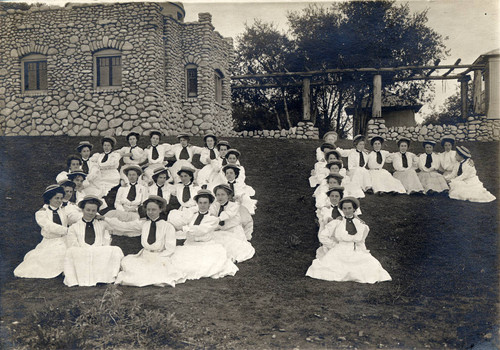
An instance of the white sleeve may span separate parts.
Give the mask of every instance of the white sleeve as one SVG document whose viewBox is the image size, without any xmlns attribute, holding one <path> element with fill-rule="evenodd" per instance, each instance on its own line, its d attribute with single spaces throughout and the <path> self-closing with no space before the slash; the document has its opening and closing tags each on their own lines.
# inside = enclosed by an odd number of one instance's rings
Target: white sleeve
<svg viewBox="0 0 500 350">
<path fill-rule="evenodd" d="M 42 229 L 41 233 L 44 237 L 49 238 L 56 238 L 61 237 L 67 235 L 68 228 L 61 225 L 55 223 L 47 217 L 47 213 L 43 212 L 43 210 L 40 210 L 35 213 L 35 219 L 37 223 Z"/>
</svg>

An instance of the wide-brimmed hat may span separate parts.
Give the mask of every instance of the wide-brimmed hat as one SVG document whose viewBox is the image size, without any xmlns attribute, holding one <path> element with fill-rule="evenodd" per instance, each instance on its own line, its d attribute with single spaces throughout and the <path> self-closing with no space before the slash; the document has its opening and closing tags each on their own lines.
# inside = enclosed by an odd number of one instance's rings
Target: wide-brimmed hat
<svg viewBox="0 0 500 350">
<path fill-rule="evenodd" d="M 229 194 L 233 194 L 233 191 L 229 185 L 225 184 L 221 184 L 214 187 L 213 191 L 214 195 L 218 189 L 223 189 Z"/>
<path fill-rule="evenodd" d="M 219 151 L 221 145 L 222 147 L 223 145 L 227 147 L 228 148 L 230 148 L 230 146 L 229 142 L 224 140 L 219 140 L 221 141 L 218 141 L 216 146 Z"/>
<path fill-rule="evenodd" d="M 89 141 L 81 141 L 76 148 L 76 150 L 80 153 L 82 148 L 87 147 L 91 150 L 92 150 L 93 146 Z"/>
<path fill-rule="evenodd" d="M 154 202 L 160 205 L 160 209 L 164 209 L 167 205 L 168 204 L 166 200 L 162 197 L 155 195 L 149 195 L 147 199 L 144 201 L 143 206 L 146 207 L 149 202 Z"/>
<path fill-rule="evenodd" d="M 107 141 L 111 143 L 113 148 L 115 146 L 117 142 L 115 138 L 111 136 L 106 136 L 102 138 L 101 143 L 102 144 Z"/>
<path fill-rule="evenodd" d="M 344 189 L 344 187 L 340 186 L 332 186 L 334 187 L 330 188 L 329 189 L 326 193 L 327 196 L 329 197 L 332 192 L 336 191 L 341 193 L 341 195 L 343 195 Z"/>
<path fill-rule="evenodd" d="M 443 146 L 445 142 L 449 142 L 453 145 L 454 145 L 456 140 L 454 135 L 446 135 L 442 137 L 440 141 L 442 147 Z"/>
<path fill-rule="evenodd" d="M 373 147 L 374 142 L 378 140 L 379 141 L 382 143 L 384 143 L 384 141 L 385 141 L 383 137 L 379 136 L 375 136 L 371 138 L 370 142 Z"/>
<path fill-rule="evenodd" d="M 356 145 L 361 141 L 364 141 L 365 140 L 365 136 L 360 134 L 359 134 L 353 137 L 353 144 Z"/>
<path fill-rule="evenodd" d="M 98 209 L 103 203 L 103 201 L 98 197 L 94 195 L 86 195 L 78 204 L 78 208 L 79 206 L 82 210 L 84 208 L 86 203 L 90 201 L 92 201 L 96 202 Z"/>
<path fill-rule="evenodd" d="M 126 137 L 127 142 L 128 141 L 130 136 L 135 136 L 138 140 L 140 136 L 140 134 L 138 133 L 133 131 L 129 133 L 128 133 Z"/>
<path fill-rule="evenodd" d="M 332 150 L 328 152 L 325 155 L 325 159 L 329 159 L 328 158 L 330 154 L 335 154 L 337 158 L 337 159 L 341 159 L 342 157 L 339 151 L 335 150 Z"/>
<path fill-rule="evenodd" d="M 471 152 L 465 147 L 461 146 L 457 146 L 456 148 L 456 152 L 462 156 L 462 157 L 467 158 L 471 158 Z"/>
<path fill-rule="evenodd" d="M 330 143 L 325 143 L 327 142 L 323 143 L 320 147 L 321 151 L 323 151 L 324 153 L 325 148 L 334 149 L 332 150 L 336 149 L 335 145 L 334 145 Z"/>
<path fill-rule="evenodd" d="M 424 148 L 426 144 L 432 145 L 434 147 L 436 144 L 436 142 L 432 140 L 424 140 L 422 143 L 422 144 Z"/>
<path fill-rule="evenodd" d="M 57 182 L 59 183 L 58 184 L 58 185 L 64 188 L 65 187 L 72 187 L 74 189 L 76 188 L 76 184 L 72 181 L 68 179 Z"/>
<path fill-rule="evenodd" d="M 326 139 L 328 135 L 335 135 L 337 138 L 338 136 L 337 132 L 333 131 L 329 131 L 327 132 L 323 135 L 323 140 L 325 140 Z"/>
<path fill-rule="evenodd" d="M 232 154 L 236 155 L 237 158 L 239 158 L 241 154 L 237 149 L 236 149 L 233 148 L 228 150 L 225 156 L 225 158 L 228 158 L 229 155 Z"/>
<path fill-rule="evenodd" d="M 201 197 L 208 197 L 210 202 L 212 202 L 216 199 L 215 198 L 211 191 L 206 189 L 200 189 L 196 195 L 192 198 L 196 201 Z"/>
<path fill-rule="evenodd" d="M 330 169 L 332 165 L 338 165 L 340 170 L 341 168 L 342 170 L 343 164 L 344 163 L 340 160 L 336 160 L 331 162 L 330 162 L 325 165 L 326 168 Z"/>
<path fill-rule="evenodd" d="M 150 139 L 153 135 L 158 135 L 161 139 L 161 136 L 164 134 L 159 130 L 155 129 L 151 129 L 153 130 L 150 130 L 148 136 L 149 134 Z"/>
<path fill-rule="evenodd" d="M 397 141 L 397 144 L 399 147 L 402 142 L 406 142 L 408 146 L 410 145 L 411 141 L 409 138 L 404 137 L 400 137 Z"/>
<path fill-rule="evenodd" d="M 203 137 L 204 142 L 206 142 L 206 139 L 210 137 L 213 138 L 215 143 L 217 144 L 217 139 L 216 135 L 215 135 L 211 133 L 207 134 Z"/>
<path fill-rule="evenodd" d="M 188 166 L 182 166 L 180 170 L 177 173 L 177 175 L 179 175 L 183 172 L 189 173 L 192 177 L 193 176 L 195 171 L 197 170 L 193 168 Z"/>
<path fill-rule="evenodd" d="M 341 208 L 342 208 L 342 203 L 349 201 L 353 203 L 355 208 L 354 208 L 355 210 L 359 208 L 360 208 L 360 203 L 358 199 L 354 197 L 343 197 L 339 202 L 338 207 Z"/>
<path fill-rule="evenodd" d="M 329 180 L 327 179 L 333 178 L 337 179 L 339 183 L 339 185 L 342 181 L 344 177 L 342 175 L 338 174 L 330 174 L 324 179 L 327 181 Z"/>
<path fill-rule="evenodd" d="M 188 139 L 189 140 L 191 136 L 189 134 L 185 133 L 180 133 L 177 135 L 177 139 L 184 138 Z"/>
<path fill-rule="evenodd" d="M 74 180 L 76 177 L 77 176 L 81 176 L 85 179 L 87 176 L 87 174 L 85 172 L 81 171 L 75 171 L 67 174 L 68 179 L 70 180 Z"/>
<path fill-rule="evenodd" d="M 139 165 L 131 164 L 124 167 L 123 168 L 123 173 L 126 175 L 128 175 L 128 172 L 132 170 L 134 170 L 136 171 L 138 176 L 140 176 L 142 173 L 142 169 Z"/>
<path fill-rule="evenodd" d="M 57 193 L 65 194 L 64 189 L 58 184 L 54 184 L 46 187 L 46 188 L 42 195 L 44 197 Z"/>
<path fill-rule="evenodd" d="M 233 169 L 237 175 L 240 171 L 240 167 L 238 165 L 234 164 L 228 164 L 226 165 L 222 168 L 222 169 L 224 173 L 229 169 Z"/>
<path fill-rule="evenodd" d="M 152 176 L 154 178 L 161 174 L 162 173 L 166 173 L 167 175 L 167 179 L 170 178 L 170 173 L 169 169 L 168 169 L 164 167 L 160 167 L 156 169 L 155 169 Z"/>
</svg>

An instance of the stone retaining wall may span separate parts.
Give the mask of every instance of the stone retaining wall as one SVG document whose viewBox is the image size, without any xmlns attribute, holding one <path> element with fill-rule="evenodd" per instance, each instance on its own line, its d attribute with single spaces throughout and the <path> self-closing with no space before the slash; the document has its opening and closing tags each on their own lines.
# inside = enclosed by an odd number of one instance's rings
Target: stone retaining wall
<svg viewBox="0 0 500 350">
<path fill-rule="evenodd" d="M 296 127 L 294 127 L 288 130 L 287 129 L 277 130 L 266 130 L 248 131 L 244 131 L 238 132 L 235 136 L 239 137 L 254 138 L 259 138 L 294 139 L 319 139 L 319 132 L 312 122 L 299 122 Z"/>
</svg>

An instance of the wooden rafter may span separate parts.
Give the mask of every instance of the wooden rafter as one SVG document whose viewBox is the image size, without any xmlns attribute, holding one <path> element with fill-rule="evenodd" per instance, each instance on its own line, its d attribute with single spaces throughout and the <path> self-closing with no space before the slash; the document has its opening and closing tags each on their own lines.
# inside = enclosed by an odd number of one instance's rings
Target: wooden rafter
<svg viewBox="0 0 500 350">
<path fill-rule="evenodd" d="M 451 67 L 448 71 L 443 74 L 443 76 L 446 76 L 450 74 L 456 67 Z M 460 57 L 455 63 L 454 66 L 460 65 L 459 64 L 461 61 Z"/>
</svg>

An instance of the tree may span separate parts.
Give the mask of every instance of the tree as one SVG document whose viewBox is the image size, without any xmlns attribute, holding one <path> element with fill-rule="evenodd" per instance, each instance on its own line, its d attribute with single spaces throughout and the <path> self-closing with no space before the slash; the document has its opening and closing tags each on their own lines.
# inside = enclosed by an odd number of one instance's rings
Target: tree
<svg viewBox="0 0 500 350">
<path fill-rule="evenodd" d="M 455 125 L 458 123 L 466 122 L 467 118 L 463 118 L 461 114 L 461 99 L 460 88 L 455 93 L 447 98 L 445 102 L 441 111 L 435 111 L 425 118 L 423 125 L 429 125 L 431 124 L 436 125 L 438 124 Z M 472 93 L 472 85 L 469 81 L 468 96 L 467 98 L 468 102 L 468 110 L 467 117 L 475 115 L 474 111 Z"/>
<path fill-rule="evenodd" d="M 359 1 L 335 3 L 328 7 L 313 4 L 301 11 L 288 13 L 289 30 L 287 34 L 279 33 L 274 27 L 258 22 L 252 27 L 248 27 L 244 35 L 239 38 L 238 52 L 245 65 L 251 65 L 255 71 L 268 72 L 300 71 L 367 67 L 374 68 L 413 65 L 432 65 L 436 60 L 444 58 L 447 54 L 443 37 L 427 26 L 427 11 L 411 14 L 408 4 L 396 5 L 394 1 Z M 362 119 L 361 109 L 363 101 L 371 101 L 373 73 L 363 73 L 358 72 L 351 74 L 334 74 L 322 75 L 312 91 L 313 113 L 321 134 L 332 128 L 341 133 L 353 125 L 356 133 L 365 133 L 369 118 Z M 382 76 L 383 88 L 405 99 L 415 102 L 426 102 L 433 92 L 428 82 L 417 81 L 405 82 L 394 82 L 394 78 L 404 78 L 414 73 L 407 71 L 388 72 L 383 71 Z M 354 122 L 349 121 L 343 110 L 347 104 L 353 105 L 355 109 Z M 271 96 L 280 92 L 267 91 Z M 261 54 L 264 59 L 257 59 Z M 282 100 L 287 101 L 283 94 Z"/>
</svg>

